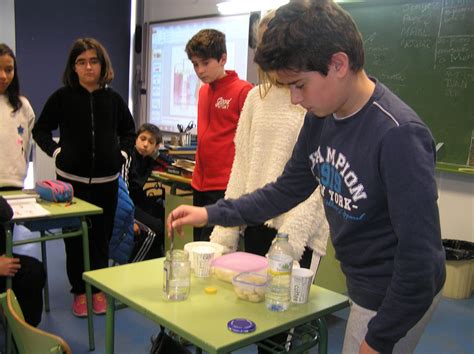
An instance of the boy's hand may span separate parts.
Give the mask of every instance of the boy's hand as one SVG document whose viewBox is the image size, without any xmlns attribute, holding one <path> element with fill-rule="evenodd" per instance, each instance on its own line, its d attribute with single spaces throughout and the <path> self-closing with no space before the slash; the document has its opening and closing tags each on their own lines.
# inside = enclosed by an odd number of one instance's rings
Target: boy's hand
<svg viewBox="0 0 474 354">
<path fill-rule="evenodd" d="M 175 209 L 168 215 L 167 222 L 167 229 L 168 237 L 171 237 L 174 228 L 180 236 L 185 236 L 182 228 L 185 225 L 189 225 L 197 227 L 202 227 L 206 225 L 208 221 L 208 217 L 207 210 L 203 207 L 197 207 L 186 205 L 181 205 Z"/>
<path fill-rule="evenodd" d="M 11 277 L 15 275 L 21 267 L 19 258 L 10 258 L 3 255 L 1 256 L 0 257 L 0 276 L 9 276 Z"/>
<path fill-rule="evenodd" d="M 140 233 L 140 229 L 138 224 L 136 223 L 134 223 L 133 228 L 134 234 L 137 235 Z"/>
</svg>

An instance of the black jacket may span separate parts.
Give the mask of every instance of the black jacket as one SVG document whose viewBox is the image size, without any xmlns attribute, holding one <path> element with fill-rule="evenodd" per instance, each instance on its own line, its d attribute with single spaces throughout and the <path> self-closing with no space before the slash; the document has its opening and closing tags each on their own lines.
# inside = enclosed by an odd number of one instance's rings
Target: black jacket
<svg viewBox="0 0 474 354">
<path fill-rule="evenodd" d="M 153 158 L 148 156 L 146 157 L 141 156 L 135 148 L 134 148 L 131 154 L 131 161 L 128 173 L 128 184 L 131 197 L 135 205 L 141 208 L 145 208 L 147 204 L 146 198 L 146 193 L 143 188 L 145 184 L 150 176 L 154 167 L 156 166 L 156 162 Z"/>
<path fill-rule="evenodd" d="M 153 170 L 159 164 L 153 157 L 149 156 L 144 157 L 139 154 L 135 147 L 131 155 L 130 165 L 128 171 L 127 179 L 130 195 L 135 207 L 135 219 L 149 228 L 161 238 L 161 244 L 164 230 L 163 224 L 164 214 L 163 202 L 165 197 L 163 190 L 160 197 L 148 196 L 144 188 Z M 144 259 L 150 259 L 162 255 L 162 251 L 160 247 L 156 248 L 152 247 L 152 251 L 147 254 Z"/>
<path fill-rule="evenodd" d="M 0 222 L 3 223 L 9 221 L 13 216 L 13 211 L 12 209 L 6 200 L 1 196 L 0 197 Z M 0 226 L 3 228 L 3 225 Z"/>
<path fill-rule="evenodd" d="M 12 209 L 6 200 L 1 196 L 0 197 L 0 255 L 5 253 L 6 247 L 6 236 L 4 227 L 3 223 L 7 222 L 11 220 L 14 214 Z"/>
<path fill-rule="evenodd" d="M 102 88 L 90 93 L 81 86 L 73 88 L 69 87 L 64 87 L 56 91 L 48 100 L 33 130 L 33 137 L 42 150 L 50 156 L 60 147 L 61 151 L 56 157 L 56 168 L 68 174 L 86 178 L 108 177 L 118 173 L 124 160 L 121 151 L 125 152 L 129 155 L 134 145 L 135 135 L 135 126 L 133 118 L 123 99 L 112 88 Z M 52 138 L 52 132 L 59 127 L 60 140 L 57 144 Z"/>
</svg>

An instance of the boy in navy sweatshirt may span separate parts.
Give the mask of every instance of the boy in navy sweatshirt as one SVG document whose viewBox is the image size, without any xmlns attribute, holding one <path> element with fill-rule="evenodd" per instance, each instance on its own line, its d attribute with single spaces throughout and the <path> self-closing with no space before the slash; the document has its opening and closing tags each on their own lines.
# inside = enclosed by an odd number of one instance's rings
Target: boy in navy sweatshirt
<svg viewBox="0 0 474 354">
<path fill-rule="evenodd" d="M 430 131 L 415 112 L 376 79 L 367 76 L 363 68 L 364 60 L 363 41 L 351 16 L 331 0 L 313 2 L 309 5 L 291 3 L 278 9 L 256 51 L 255 60 L 264 71 L 275 72 L 280 83 L 289 87 L 293 103 L 300 104 L 309 111 L 291 158 L 277 181 L 236 200 L 223 200 L 205 208 L 179 207 L 170 214 L 168 221 L 169 231 L 173 227 L 180 231 L 183 224 L 217 224 L 228 226 L 243 224 L 256 224 L 282 213 L 304 200 L 320 185 L 333 243 L 347 280 L 348 294 L 351 300 L 351 310 L 346 330 L 343 353 L 412 353 L 416 346 L 438 302 L 445 279 L 444 252 L 441 241 L 435 177 L 435 145 Z"/>
</svg>

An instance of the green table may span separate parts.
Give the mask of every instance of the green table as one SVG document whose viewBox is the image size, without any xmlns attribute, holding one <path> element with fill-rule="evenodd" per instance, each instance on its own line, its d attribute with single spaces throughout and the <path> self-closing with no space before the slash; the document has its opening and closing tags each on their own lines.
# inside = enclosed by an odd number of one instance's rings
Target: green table
<svg viewBox="0 0 474 354">
<path fill-rule="evenodd" d="M 25 239 L 27 240 L 13 241 L 13 236 L 8 222 L 4 224 L 6 236 L 6 255 L 10 258 L 12 255 L 13 247 L 25 244 L 40 242 L 41 244 L 42 260 L 45 266 L 47 265 L 46 252 L 46 248 L 44 242 L 52 240 L 82 236 L 83 248 L 84 270 L 90 270 L 88 229 L 86 219 L 87 216 L 98 214 L 102 214 L 102 208 L 96 206 L 78 198 L 74 198 L 73 204 L 46 202 L 48 201 L 40 201 L 40 205 L 50 213 L 49 215 L 19 218 L 14 216 L 11 222 L 18 224 L 24 224 L 32 231 L 40 231 L 40 237 Z M 95 350 L 92 314 L 92 293 L 90 284 L 86 283 L 86 293 L 88 313 L 89 349 Z M 46 234 L 47 230 L 73 225 L 77 225 L 78 229 L 70 232 L 62 232 L 61 228 L 59 232 L 52 234 Z M 45 310 L 49 312 L 48 286 L 46 282 L 45 291 Z M 10 195 L 21 194 L 21 192 L 15 191 L 10 191 L 6 192 L 0 192 L 0 195 L 6 197 Z M 11 288 L 12 278 L 7 278 L 6 287 Z M 7 347 L 9 347 L 10 335 L 7 335 Z"/>
<path fill-rule="evenodd" d="M 161 182 L 166 185 L 170 186 L 170 193 L 175 195 L 178 188 L 185 191 L 191 191 L 191 193 L 187 193 L 187 195 L 192 195 L 192 191 L 191 184 L 192 178 L 189 178 L 175 175 L 164 172 L 157 171 L 153 171 L 151 175 L 150 174 L 150 179 Z"/>
<path fill-rule="evenodd" d="M 168 302 L 162 298 L 162 280 L 163 258 L 86 272 L 83 275 L 84 280 L 103 291 L 107 296 L 108 304 L 106 316 L 106 354 L 114 353 L 114 319 L 115 299 L 155 322 L 173 331 L 206 352 L 213 353 L 227 353 L 260 341 L 273 335 L 297 326 L 317 319 L 348 306 L 348 297 L 319 287 L 312 286 L 309 303 L 302 305 L 292 305 L 288 311 L 279 313 L 269 312 L 263 303 L 251 303 L 238 299 L 233 291 L 232 285 L 213 278 L 197 278 L 193 276 L 191 280 L 191 291 L 188 299 L 181 302 Z M 255 322 L 257 327 L 255 332 L 244 334 L 231 333 L 227 328 L 227 322 L 235 318 L 246 318 Z M 211 285 L 218 288 L 217 294 L 209 295 L 204 292 L 204 288 Z M 327 343 L 327 329 L 323 328 L 320 341 Z"/>
</svg>

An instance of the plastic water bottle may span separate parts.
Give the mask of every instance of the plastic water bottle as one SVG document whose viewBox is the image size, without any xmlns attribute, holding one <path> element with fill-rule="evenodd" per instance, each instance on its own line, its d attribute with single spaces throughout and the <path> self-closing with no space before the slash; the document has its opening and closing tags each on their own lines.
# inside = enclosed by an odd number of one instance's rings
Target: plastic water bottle
<svg viewBox="0 0 474 354">
<path fill-rule="evenodd" d="M 288 309 L 291 299 L 290 290 L 291 292 L 291 275 L 293 263 L 293 250 L 288 241 L 288 234 L 278 233 L 275 241 L 271 247 L 268 254 L 269 261 L 267 275 L 267 289 L 265 295 L 266 308 L 271 311 L 284 311 Z"/>
</svg>

